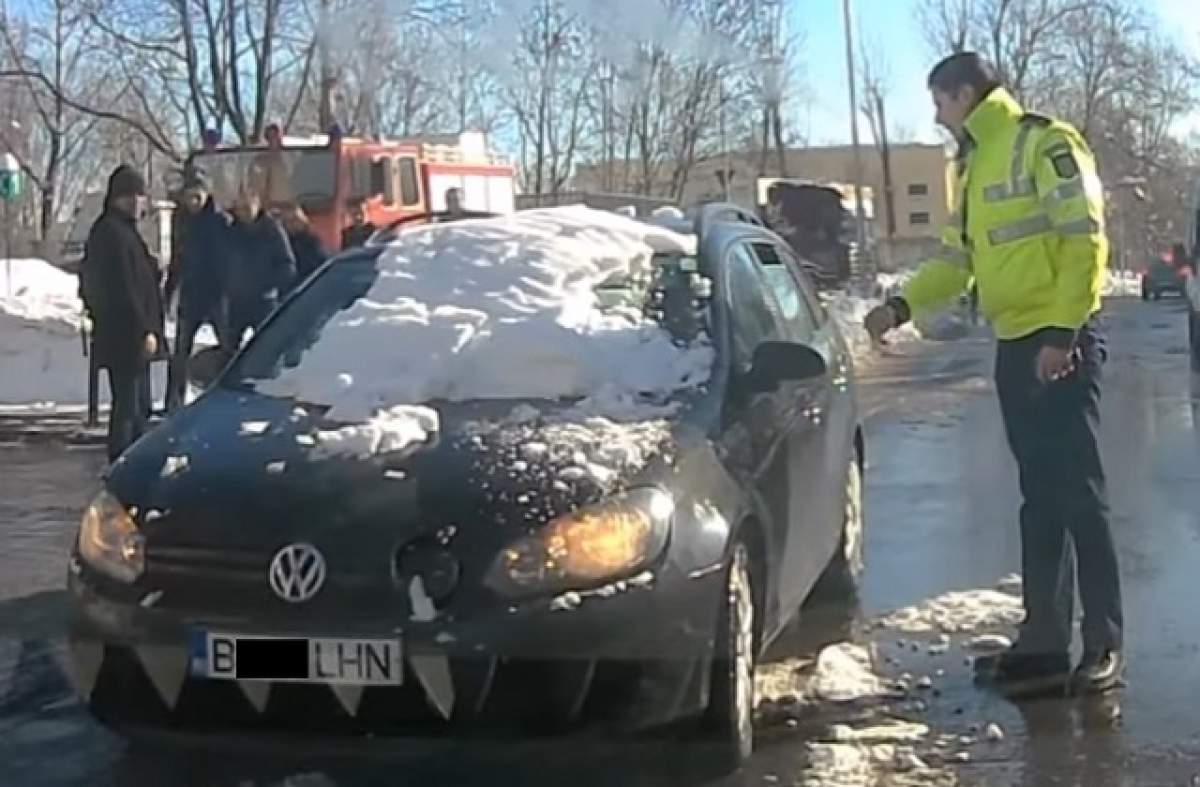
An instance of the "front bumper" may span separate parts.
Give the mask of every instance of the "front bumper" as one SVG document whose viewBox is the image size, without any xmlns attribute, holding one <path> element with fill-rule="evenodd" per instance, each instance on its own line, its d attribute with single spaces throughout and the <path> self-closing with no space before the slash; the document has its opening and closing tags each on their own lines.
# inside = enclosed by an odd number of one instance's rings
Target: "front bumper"
<svg viewBox="0 0 1200 787">
<path fill-rule="evenodd" d="M 599 727 L 613 730 L 650 728 L 698 713 L 707 703 L 708 676 L 721 584 L 720 571 L 689 577 L 662 572 L 652 582 L 619 583 L 594 593 L 519 603 L 497 613 L 467 621 L 382 619 L 370 622 L 290 618 L 286 621 L 174 611 L 160 596 L 115 598 L 85 567 L 74 562 L 69 578 L 72 609 L 70 628 L 71 655 L 78 686 L 100 719 L 116 724 L 250 725 L 328 731 L 391 731 L 401 734 L 520 733 Z M 189 643 L 197 630 L 238 634 L 343 637 L 400 637 L 406 661 L 403 686 L 373 687 L 216 680 L 189 674 Z"/>
</svg>

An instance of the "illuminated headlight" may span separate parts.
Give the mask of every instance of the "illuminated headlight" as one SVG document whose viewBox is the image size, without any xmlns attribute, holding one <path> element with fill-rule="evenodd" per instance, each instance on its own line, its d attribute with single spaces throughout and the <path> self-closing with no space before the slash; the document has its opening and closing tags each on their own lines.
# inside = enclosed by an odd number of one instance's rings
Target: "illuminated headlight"
<svg viewBox="0 0 1200 787">
<path fill-rule="evenodd" d="M 93 500 L 83 515 L 78 542 L 78 551 L 83 560 L 96 570 L 122 582 L 132 583 L 143 573 L 145 564 L 144 538 L 126 508 L 113 495 L 103 490 Z"/>
<path fill-rule="evenodd" d="M 498 554 L 485 580 L 488 587 L 506 596 L 513 597 L 598 586 L 634 574 L 656 559 L 661 554 L 669 535 L 673 506 L 671 498 L 661 490 L 645 488 L 632 491 L 608 501 L 553 520 L 541 531 L 513 542 Z"/>
</svg>

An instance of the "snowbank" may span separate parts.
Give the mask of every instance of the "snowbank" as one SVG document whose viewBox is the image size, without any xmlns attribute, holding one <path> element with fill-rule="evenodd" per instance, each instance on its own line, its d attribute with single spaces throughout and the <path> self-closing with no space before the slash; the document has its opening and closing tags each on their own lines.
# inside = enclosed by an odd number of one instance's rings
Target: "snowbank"
<svg viewBox="0 0 1200 787">
<path fill-rule="evenodd" d="M 879 625 L 886 628 L 913 633 L 941 632 L 950 633 L 972 633 L 1018 625 L 1024 618 L 1021 597 L 1002 590 L 977 589 L 975 590 L 950 592 L 915 606 L 900 609 L 880 619 Z"/>
<path fill-rule="evenodd" d="M 522 212 L 510 217 L 426 226 L 404 234 L 378 258 L 379 274 L 364 297 L 333 317 L 299 365 L 258 386 L 261 392 L 332 405 L 331 417 L 363 423 L 396 406 L 480 399 L 554 399 L 605 394 L 597 402 L 610 409 L 616 404 L 665 399 L 678 390 L 706 382 L 714 359 L 707 341 L 681 348 L 659 324 L 643 316 L 640 302 L 602 308 L 596 293 L 597 286 L 646 274 L 654 252 L 694 254 L 694 238 L 602 211 L 570 207 Z"/>
<path fill-rule="evenodd" d="M 1102 291 L 1104 297 L 1120 297 L 1141 296 L 1141 276 L 1135 272 L 1127 271 L 1109 271 L 1105 285 Z"/>
<path fill-rule="evenodd" d="M 77 295 L 78 279 L 40 259 L 14 259 L 0 262 L 0 405 L 27 404 L 78 404 L 86 402 L 87 384 L 87 360 L 83 357 L 79 329 L 82 307 Z"/>
</svg>

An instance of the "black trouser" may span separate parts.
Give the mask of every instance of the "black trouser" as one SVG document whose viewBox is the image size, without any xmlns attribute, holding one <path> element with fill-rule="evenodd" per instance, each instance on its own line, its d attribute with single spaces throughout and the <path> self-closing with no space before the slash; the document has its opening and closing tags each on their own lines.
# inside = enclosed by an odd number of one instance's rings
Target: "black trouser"
<svg viewBox="0 0 1200 787">
<path fill-rule="evenodd" d="M 226 309 L 224 305 L 212 307 L 207 316 L 197 318 L 181 311 L 177 322 L 174 352 L 168 370 L 167 397 L 167 409 L 172 412 L 182 405 L 188 381 L 188 365 L 194 346 L 195 335 L 205 323 L 212 324 L 219 346 L 229 348 Z"/>
<path fill-rule="evenodd" d="M 1074 356 L 1076 370 L 1061 380 L 1042 385 L 1036 378 L 1036 359 L 1045 342 L 1043 334 L 998 343 L 996 380 L 1007 437 L 1018 464 L 1023 505 L 1020 512 L 1025 619 L 1019 639 L 1019 648 L 1033 652 L 1067 652 L 1071 641 L 1077 560 L 1080 594 L 1084 610 L 1083 639 L 1085 650 L 1121 648 L 1123 632 L 1122 605 L 1117 560 L 1110 526 L 1105 477 L 1098 446 L 1099 410 L 1101 371 L 1106 355 L 1102 336 L 1092 323 L 1081 330 Z"/>
<path fill-rule="evenodd" d="M 109 422 L 107 445 L 109 461 L 113 461 L 144 433 L 147 421 L 149 385 L 145 363 L 129 366 L 111 367 L 107 369 L 112 401 Z"/>
</svg>

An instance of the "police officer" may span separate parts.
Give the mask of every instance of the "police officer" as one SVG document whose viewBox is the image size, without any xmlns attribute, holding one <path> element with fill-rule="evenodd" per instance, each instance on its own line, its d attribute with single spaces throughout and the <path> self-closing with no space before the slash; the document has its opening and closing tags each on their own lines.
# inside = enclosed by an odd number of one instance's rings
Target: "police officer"
<svg viewBox="0 0 1200 787">
<path fill-rule="evenodd" d="M 999 83 L 990 64 L 973 52 L 948 56 L 931 71 L 928 82 L 937 111 L 937 121 L 953 133 L 960 143 L 957 211 L 943 232 L 941 250 L 922 265 L 901 294 L 869 312 L 865 327 L 877 339 L 912 317 L 950 304 L 974 279 L 982 310 L 997 334 L 996 383 L 1007 436 L 1018 465 L 1023 504 L 1020 515 L 1025 618 L 1013 649 L 976 665 L 981 676 L 1014 693 L 1069 687 L 1079 693 L 1105 692 L 1119 685 L 1124 667 L 1122 655 L 1123 618 L 1117 560 L 1110 526 L 1104 473 L 1097 442 L 1101 368 L 1107 354 L 1096 319 L 1108 252 L 1103 223 L 1102 189 L 1091 152 L 1080 134 L 1066 123 L 1026 112 Z M 1072 675 L 1069 661 L 1075 591 L 1076 558 L 1083 611 L 1083 657 Z"/>
</svg>

